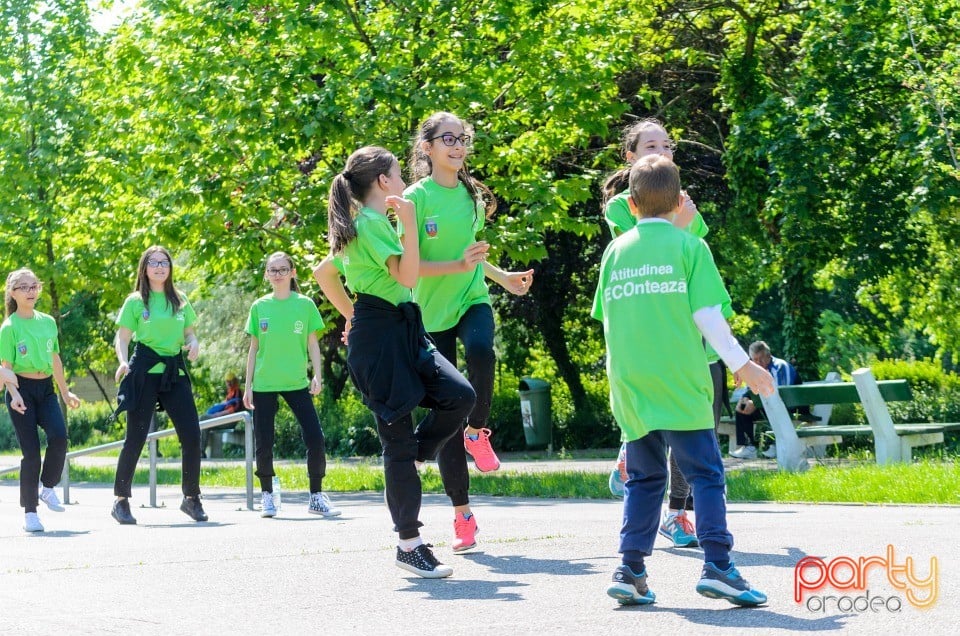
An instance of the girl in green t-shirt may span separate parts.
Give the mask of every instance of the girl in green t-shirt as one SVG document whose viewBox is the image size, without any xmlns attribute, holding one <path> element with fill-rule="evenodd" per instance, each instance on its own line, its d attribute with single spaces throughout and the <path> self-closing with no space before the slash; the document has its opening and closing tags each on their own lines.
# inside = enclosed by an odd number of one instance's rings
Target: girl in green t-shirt
<svg viewBox="0 0 960 636">
<path fill-rule="evenodd" d="M 422 307 L 425 326 L 442 354 L 453 364 L 457 365 L 457 340 L 463 343 L 468 378 L 477 394 L 477 404 L 466 421 L 464 432 L 444 446 L 438 457 L 438 465 L 446 493 L 455 509 L 453 550 L 459 552 L 474 548 L 477 523 L 469 503 L 469 477 L 466 454 L 470 454 L 481 473 L 496 470 L 500 463 L 490 443 L 489 417 L 493 393 L 495 369 L 494 336 L 495 324 L 486 278 L 490 278 L 512 293 L 524 296 L 532 284 L 534 271 L 506 272 L 486 261 L 490 245 L 477 239 L 486 217 L 497 209 L 494 196 L 486 186 L 470 175 L 466 163 L 473 131 L 462 119 L 448 112 L 436 112 L 422 123 L 411 150 L 410 171 L 414 183 L 403 193 L 416 207 L 415 223 L 401 226 L 401 233 L 418 233 L 421 254 L 418 283 L 414 289 L 414 299 Z"/>
<path fill-rule="evenodd" d="M 119 524 L 136 524 L 129 505 L 133 476 L 158 404 L 166 411 L 176 430 L 182 450 L 182 490 L 184 497 L 179 509 L 196 521 L 207 521 L 200 499 L 201 436 L 191 381 L 187 374 L 182 350 L 186 348 L 188 361 L 197 360 L 199 345 L 194 328 L 196 315 L 185 295 L 174 286 L 173 260 L 168 250 L 159 246 L 151 246 L 142 253 L 138 267 L 134 292 L 127 297 L 118 315 L 115 348 L 119 363 L 115 378 L 121 383 L 118 395 L 119 409 L 127 411 L 127 431 L 117 466 L 114 489 L 116 499 L 111 514 Z M 133 357 L 129 357 L 130 340 L 136 341 Z"/>
<path fill-rule="evenodd" d="M 603 185 L 604 216 L 614 238 L 636 226 L 637 222 L 628 205 L 629 194 L 628 182 L 631 166 L 640 158 L 651 155 L 659 155 L 672 160 L 675 144 L 662 124 L 657 119 L 644 119 L 627 128 L 624 138 L 624 155 L 628 165 L 610 176 Z M 685 510 L 692 509 L 692 503 L 688 501 L 691 493 L 689 486 L 671 453 L 670 460 L 671 477 L 668 508 L 660 528 L 660 534 L 674 542 L 674 547 L 696 547 L 697 543 L 694 525 L 687 515 Z M 681 192 L 684 205 L 672 221 L 675 226 L 702 238 L 708 233 L 708 228 L 693 202 L 685 192 Z M 611 492 L 619 496 L 623 496 L 623 485 L 625 478 L 625 444 L 621 448 L 615 467 L 611 472 L 609 482 Z M 711 364 L 711 372 L 717 393 L 716 400 L 722 401 L 724 384 L 717 388 L 717 380 L 725 380 L 725 371 L 720 362 L 716 361 Z"/>
<path fill-rule="evenodd" d="M 264 277 L 272 286 L 272 292 L 256 300 L 250 309 L 245 330 L 251 337 L 246 366 L 246 379 L 243 400 L 244 406 L 253 412 L 257 470 L 262 492 L 262 517 L 274 517 L 278 513 L 273 492 L 273 449 L 275 433 L 275 420 L 280 396 L 287 403 L 301 427 L 302 437 L 307 449 L 307 468 L 310 492 L 308 512 L 328 517 L 338 516 L 342 513 L 333 506 L 322 486 L 326 466 L 324 434 L 311 396 L 321 393 L 321 360 L 317 332 L 324 326 L 314 300 L 300 293 L 293 261 L 285 252 L 276 252 L 267 258 Z M 312 379 L 308 379 L 306 371 L 308 354 L 313 371 Z"/>
<path fill-rule="evenodd" d="M 415 219 L 414 205 L 403 197 L 404 184 L 396 157 L 381 147 L 364 147 L 350 155 L 345 170 L 333 179 L 329 198 L 328 223 L 331 254 L 313 272 L 326 296 L 347 319 L 347 363 L 353 382 L 374 414 L 383 450 L 386 501 L 399 537 L 395 565 L 425 578 L 440 578 L 452 575 L 452 569 L 440 563 L 420 537 L 421 484 L 416 464 L 435 459 L 442 446 L 461 431 L 462 423 L 473 408 L 476 397 L 473 388 L 441 354 L 426 335 L 419 306 L 412 301 L 411 289 L 418 282 L 419 236 L 411 231 L 400 238 L 387 216 L 391 209 L 401 224 L 411 228 Z M 430 410 L 415 428 L 411 412 L 418 404 Z M 338 260 L 356 300 L 352 300 L 342 285 L 338 268 Z"/>
<path fill-rule="evenodd" d="M 53 387 L 54 379 L 65 403 L 71 408 L 78 408 L 80 401 L 68 388 L 59 354 L 57 322 L 50 316 L 34 309 L 43 285 L 30 269 L 19 269 L 9 274 L 6 280 L 5 296 L 6 318 L 0 327 L 0 377 L 7 388 L 5 400 L 22 454 L 20 477 L 20 503 L 25 511 L 24 529 L 29 532 L 40 532 L 44 530 L 37 513 L 38 500 L 44 502 L 51 511 L 65 511 L 54 489 L 62 474 L 68 443 L 66 423 Z M 47 438 L 47 448 L 42 460 L 38 428 L 43 428 Z M 42 487 L 38 494 L 38 481 Z"/>
</svg>

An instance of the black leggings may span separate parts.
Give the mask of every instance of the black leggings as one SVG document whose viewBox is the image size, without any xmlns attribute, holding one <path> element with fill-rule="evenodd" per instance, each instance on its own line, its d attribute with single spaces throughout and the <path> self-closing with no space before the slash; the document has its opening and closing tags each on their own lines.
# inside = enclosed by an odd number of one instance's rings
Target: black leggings
<svg viewBox="0 0 960 636">
<path fill-rule="evenodd" d="M 495 356 L 493 347 L 495 326 L 491 305 L 478 304 L 470 307 L 452 329 L 431 333 L 439 351 L 453 366 L 457 367 L 457 338 L 464 344 L 468 380 L 478 396 L 476 404 L 465 423 L 475 428 L 483 428 L 487 426 L 491 406 L 494 382 Z M 462 436 L 454 435 L 441 449 L 437 459 L 438 467 L 445 490 L 453 506 L 469 505 L 469 473 Z"/>
<path fill-rule="evenodd" d="M 118 462 L 113 493 L 119 497 L 130 497 L 132 483 L 137 464 L 148 434 L 150 425 L 158 401 L 168 414 L 175 428 L 181 445 L 182 465 L 182 491 L 184 495 L 194 497 L 200 494 L 199 484 L 201 457 L 199 420 L 192 392 L 192 386 L 188 377 L 182 376 L 165 392 L 159 392 L 161 374 L 147 373 L 138 397 L 138 402 L 128 411 L 126 435 Z"/>
<path fill-rule="evenodd" d="M 10 408 L 11 396 L 7 391 L 5 398 L 12 423 L 22 454 L 20 476 L 20 504 L 28 513 L 37 511 L 38 497 L 38 480 L 45 487 L 54 487 L 61 479 L 68 443 L 65 419 L 54 391 L 52 378 L 31 379 L 18 376 L 19 391 L 27 410 L 22 414 Z M 41 465 L 41 449 L 38 428 L 43 428 L 47 438 L 47 449 Z"/>
<path fill-rule="evenodd" d="M 325 439 L 312 397 L 307 388 L 297 390 L 270 392 L 253 392 L 253 417 L 256 446 L 255 454 L 257 467 L 256 474 L 259 479 L 262 492 L 273 492 L 272 480 L 274 476 L 273 451 L 275 436 L 275 418 L 279 405 L 278 397 L 282 396 L 300 425 L 302 438 L 307 448 L 307 469 L 311 494 L 321 491 L 326 466 L 325 451 Z"/>
<path fill-rule="evenodd" d="M 473 407 L 475 396 L 474 390 L 450 362 L 434 349 L 432 353 L 437 371 L 432 377 L 420 376 L 427 393 L 419 405 L 431 409 L 424 419 L 414 428 L 412 414 L 404 415 L 389 423 L 376 415 L 378 432 L 383 448 L 383 454 L 386 502 L 400 539 L 409 539 L 419 536 L 419 514 L 422 496 L 422 485 L 414 462 L 435 459 L 443 445 L 462 431 L 463 422 Z"/>
</svg>

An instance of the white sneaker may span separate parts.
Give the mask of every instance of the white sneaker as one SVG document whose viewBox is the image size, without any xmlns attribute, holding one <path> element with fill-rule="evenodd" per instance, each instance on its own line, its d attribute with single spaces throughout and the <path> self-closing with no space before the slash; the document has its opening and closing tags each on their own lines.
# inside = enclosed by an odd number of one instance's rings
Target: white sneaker
<svg viewBox="0 0 960 636">
<path fill-rule="evenodd" d="M 40 521 L 36 512 L 25 513 L 24 531 L 29 532 L 43 532 L 44 528 Z"/>
<path fill-rule="evenodd" d="M 277 512 L 273 497 L 273 493 L 264 491 L 262 492 L 261 505 L 262 510 L 261 517 L 266 518 L 271 518 L 276 516 Z"/>
<path fill-rule="evenodd" d="M 66 510 L 61 503 L 54 489 L 52 488 L 43 487 L 39 495 L 39 499 L 52 511 L 57 512 L 62 512 Z"/>
<path fill-rule="evenodd" d="M 765 458 L 772 459 L 776 458 L 777 454 L 776 444 L 771 444 L 761 453 Z"/>
<path fill-rule="evenodd" d="M 728 453 L 732 457 L 742 459 L 755 459 L 757 456 L 757 451 L 755 446 L 750 445 L 746 446 L 741 446 Z"/>
<path fill-rule="evenodd" d="M 334 507 L 326 493 L 322 492 L 311 493 L 308 513 L 321 515 L 325 517 L 333 517 L 341 515 L 341 511 Z"/>
</svg>

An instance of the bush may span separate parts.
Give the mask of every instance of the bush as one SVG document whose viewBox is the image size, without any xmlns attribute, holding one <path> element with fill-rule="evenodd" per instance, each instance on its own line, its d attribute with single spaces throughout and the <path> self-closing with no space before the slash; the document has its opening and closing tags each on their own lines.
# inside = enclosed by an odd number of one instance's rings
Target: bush
<svg viewBox="0 0 960 636">
<path fill-rule="evenodd" d="M 892 402 L 887 405 L 894 423 L 914 422 L 956 422 L 960 420 L 960 376 L 943 370 L 939 362 L 931 360 L 904 361 L 899 360 L 887 360 L 876 362 L 870 366 L 877 380 L 898 379 L 905 379 L 909 382 L 914 400 L 907 402 Z"/>
</svg>

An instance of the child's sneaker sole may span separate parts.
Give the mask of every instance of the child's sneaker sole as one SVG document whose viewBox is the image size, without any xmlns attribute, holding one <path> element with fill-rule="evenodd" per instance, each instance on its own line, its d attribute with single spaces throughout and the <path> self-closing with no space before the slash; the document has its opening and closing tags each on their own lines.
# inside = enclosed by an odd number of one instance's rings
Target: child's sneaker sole
<svg viewBox="0 0 960 636">
<path fill-rule="evenodd" d="M 655 596 L 651 591 L 647 597 L 637 595 L 636 590 L 632 585 L 621 583 L 616 583 L 607 588 L 607 594 L 618 601 L 622 605 L 647 605 L 655 603 Z"/>
</svg>

